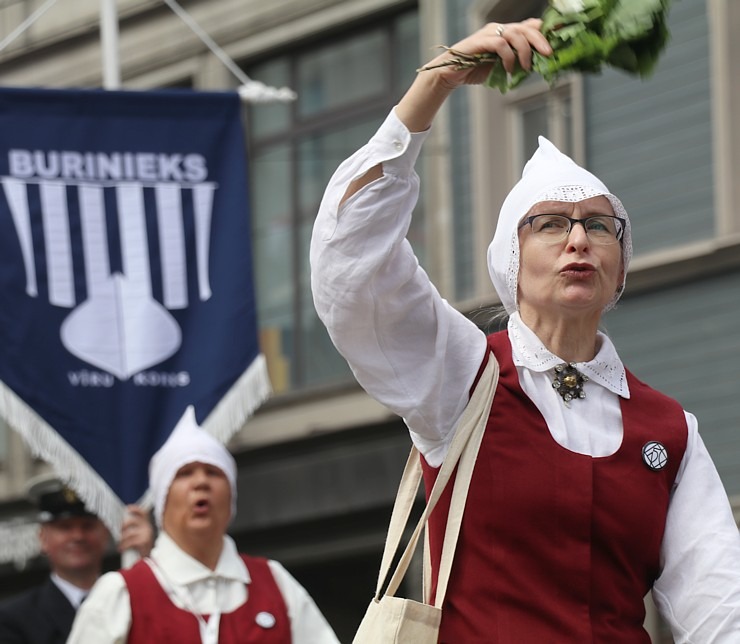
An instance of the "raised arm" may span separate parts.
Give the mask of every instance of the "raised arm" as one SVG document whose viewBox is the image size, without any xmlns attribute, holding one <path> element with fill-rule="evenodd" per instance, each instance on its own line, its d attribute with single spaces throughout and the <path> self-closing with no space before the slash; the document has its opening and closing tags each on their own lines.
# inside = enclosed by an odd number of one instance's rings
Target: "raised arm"
<svg viewBox="0 0 740 644">
<path fill-rule="evenodd" d="M 413 167 L 434 116 L 451 92 L 460 85 L 482 83 L 489 69 L 459 70 L 443 66 L 419 73 L 410 88 L 370 142 L 341 164 L 328 185 L 314 228 L 311 250 L 312 284 L 315 305 L 334 342 L 367 392 L 405 419 L 415 441 L 431 463 L 440 462 L 449 436 L 467 402 L 469 389 L 485 354 L 486 342 L 483 333 L 441 297 L 418 262 L 406 237 L 420 186 Z M 513 64 L 515 47 L 522 65 L 529 66 L 532 45 L 546 55 L 550 48 L 538 30 L 540 21 L 532 20 L 505 26 L 490 24 L 453 47 L 469 53 L 495 51 L 509 68 Z M 450 54 L 445 52 L 429 64 L 437 64 L 449 59 Z"/>
<path fill-rule="evenodd" d="M 396 115 L 411 133 L 423 132 L 429 129 L 437 113 L 451 93 L 460 86 L 480 84 L 485 81 L 490 71 L 490 64 L 470 69 L 458 69 L 453 66 L 437 66 L 453 57 L 446 51 L 425 65 L 430 69 L 419 74 L 396 108 Z M 469 54 L 493 52 L 500 57 L 506 70 L 512 71 L 516 57 L 525 69 L 531 68 L 532 47 L 545 56 L 553 52 L 546 39 L 539 31 L 542 21 L 538 19 L 529 19 L 519 23 L 502 24 L 489 23 L 473 34 L 454 45 L 451 49 Z M 350 183 L 342 199 L 342 203 L 366 185 L 382 176 L 382 166 L 378 164 Z"/>
<path fill-rule="evenodd" d="M 466 69 L 459 69 L 454 66 L 438 66 L 453 57 L 446 51 L 425 65 L 430 70 L 419 73 L 407 92 L 399 103 L 397 113 L 402 122 L 413 132 L 423 131 L 429 127 L 443 103 L 455 89 L 463 85 L 474 85 L 484 83 L 490 71 L 490 64 Z M 450 49 L 467 54 L 476 54 L 488 52 L 496 53 L 501 59 L 506 70 L 512 72 L 517 56 L 522 67 L 530 70 L 533 48 L 545 55 L 551 54 L 551 48 L 544 35 L 540 33 L 541 19 L 529 19 L 522 22 L 505 24 L 490 23 L 454 45 Z"/>
</svg>

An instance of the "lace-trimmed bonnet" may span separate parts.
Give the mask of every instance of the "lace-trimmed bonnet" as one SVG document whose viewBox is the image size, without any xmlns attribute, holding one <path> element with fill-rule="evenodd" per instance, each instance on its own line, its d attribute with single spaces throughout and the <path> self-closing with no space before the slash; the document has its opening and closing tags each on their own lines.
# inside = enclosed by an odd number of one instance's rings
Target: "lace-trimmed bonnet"
<svg viewBox="0 0 740 644">
<path fill-rule="evenodd" d="M 538 148 L 525 166 L 520 180 L 509 193 L 502 206 L 494 236 L 488 250 L 488 268 L 494 286 L 509 315 L 518 309 L 517 286 L 519 270 L 519 248 L 518 225 L 534 204 L 544 201 L 576 202 L 597 196 L 605 196 L 611 203 L 615 215 L 626 219 L 626 226 L 622 241 L 622 248 L 625 278 L 632 255 L 631 227 L 628 215 L 619 199 L 610 193 L 608 189 L 597 177 L 578 165 L 569 157 L 561 152 L 545 137 L 540 136 Z M 605 308 L 604 313 L 614 307 L 624 289 L 624 281 L 612 300 Z"/>
</svg>

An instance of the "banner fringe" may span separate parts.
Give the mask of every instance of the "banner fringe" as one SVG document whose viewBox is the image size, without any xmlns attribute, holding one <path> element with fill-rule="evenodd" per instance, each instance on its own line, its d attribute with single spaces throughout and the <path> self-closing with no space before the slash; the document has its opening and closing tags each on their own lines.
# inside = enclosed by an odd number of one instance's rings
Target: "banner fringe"
<svg viewBox="0 0 740 644">
<path fill-rule="evenodd" d="M 24 522 L 20 519 L 0 523 L 0 563 L 12 562 L 17 569 L 23 569 L 27 561 L 39 556 L 41 552 L 38 534 L 40 524 Z"/>
<path fill-rule="evenodd" d="M 48 463 L 60 479 L 75 490 L 78 495 L 93 512 L 105 523 L 115 540 L 119 540 L 125 507 L 123 503 L 105 482 L 71 446 L 43 419 L 37 414 L 1 380 L 0 383 L 0 414 L 9 426 L 20 434 L 34 456 L 40 458 Z"/>
<path fill-rule="evenodd" d="M 59 434 L 29 407 L 4 383 L 0 380 L 0 414 L 9 426 L 20 434 L 33 454 L 50 464 L 57 476 L 75 490 L 88 507 L 100 517 L 117 542 L 120 537 L 120 530 L 126 507 L 105 482 Z M 203 428 L 225 444 L 237 432 L 260 405 L 268 399 L 272 392 L 266 360 L 263 354 L 259 354 L 214 408 L 202 424 Z M 20 567 L 40 553 L 37 535 L 38 523 L 22 525 L 17 520 L 0 523 L 0 562 L 11 562 Z M 147 490 L 138 503 L 147 509 L 152 507 L 151 492 Z"/>
<path fill-rule="evenodd" d="M 258 407 L 270 397 L 272 390 L 268 372 L 266 359 L 263 354 L 258 354 L 251 364 L 220 400 L 205 420 L 201 423 L 201 427 L 225 444 L 239 430 Z"/>
</svg>

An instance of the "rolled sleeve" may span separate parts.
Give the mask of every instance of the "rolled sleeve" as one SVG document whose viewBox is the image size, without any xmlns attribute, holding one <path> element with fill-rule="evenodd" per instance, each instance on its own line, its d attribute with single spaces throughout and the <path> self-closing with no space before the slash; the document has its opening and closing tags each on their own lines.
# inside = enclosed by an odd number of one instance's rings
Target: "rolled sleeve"
<svg viewBox="0 0 740 644">
<path fill-rule="evenodd" d="M 427 133 L 410 133 L 392 111 L 370 142 L 341 165 L 329 183 L 316 220 L 311 245 L 311 282 L 316 309 L 338 350 L 345 357 L 359 383 L 371 395 L 405 420 L 412 433 L 426 440 L 422 452 L 434 447 L 435 442 L 446 441 L 467 402 L 468 393 L 485 353 L 485 336 L 477 327 L 442 298 L 421 267 L 406 237 L 419 193 L 419 179 L 413 167 Z M 364 187 L 339 206 L 350 182 L 382 163 L 383 175 Z"/>
</svg>

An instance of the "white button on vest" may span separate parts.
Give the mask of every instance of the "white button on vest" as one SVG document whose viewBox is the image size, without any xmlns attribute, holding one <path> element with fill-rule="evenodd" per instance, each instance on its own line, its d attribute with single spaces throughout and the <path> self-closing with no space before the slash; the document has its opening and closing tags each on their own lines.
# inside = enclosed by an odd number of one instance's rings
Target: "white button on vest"
<svg viewBox="0 0 740 644">
<path fill-rule="evenodd" d="M 268 612 L 262 611 L 257 614 L 255 618 L 256 623 L 261 627 L 267 629 L 274 627 L 276 623 L 276 618 L 272 614 Z"/>
</svg>

